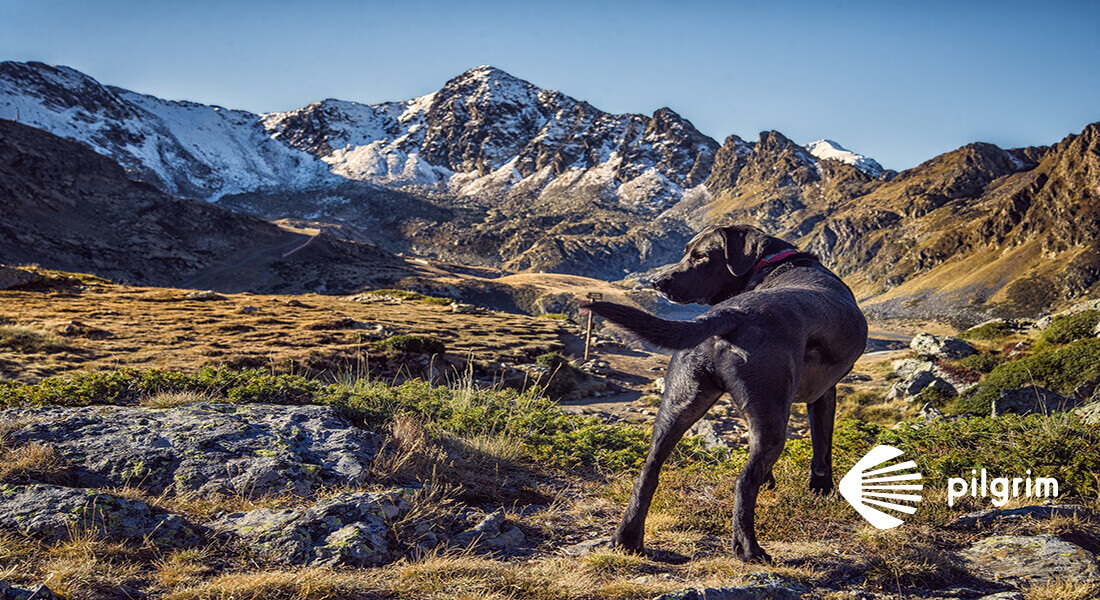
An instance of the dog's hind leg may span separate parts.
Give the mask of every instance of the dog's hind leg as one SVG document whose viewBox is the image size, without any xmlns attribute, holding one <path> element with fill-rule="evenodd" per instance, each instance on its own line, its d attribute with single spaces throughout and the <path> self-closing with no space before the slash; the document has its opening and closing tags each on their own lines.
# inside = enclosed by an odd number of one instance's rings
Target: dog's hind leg
<svg viewBox="0 0 1100 600">
<path fill-rule="evenodd" d="M 722 393 L 707 381 L 701 382 L 697 372 L 685 365 L 686 361 L 674 359 L 670 364 L 665 393 L 654 426 L 650 450 L 635 484 L 623 518 L 613 537 L 613 545 L 629 551 L 639 552 L 643 549 L 644 527 L 646 516 L 658 483 L 659 470 L 685 432 L 707 412 Z"/>
<path fill-rule="evenodd" d="M 814 493 L 823 495 L 829 493 L 833 488 L 832 457 L 832 442 L 836 405 L 836 389 L 834 385 L 817 400 L 808 404 L 808 413 L 810 424 L 813 454 L 811 464 L 811 474 L 808 488 Z"/>
<path fill-rule="evenodd" d="M 785 444 L 787 415 L 781 415 L 776 418 L 758 418 L 749 420 L 750 436 L 750 448 L 748 460 L 736 483 L 733 529 L 733 550 L 738 557 L 746 561 L 770 561 L 770 558 L 757 542 L 755 534 L 755 509 L 757 497 L 760 489 L 767 481 L 773 467 L 780 455 Z"/>
</svg>

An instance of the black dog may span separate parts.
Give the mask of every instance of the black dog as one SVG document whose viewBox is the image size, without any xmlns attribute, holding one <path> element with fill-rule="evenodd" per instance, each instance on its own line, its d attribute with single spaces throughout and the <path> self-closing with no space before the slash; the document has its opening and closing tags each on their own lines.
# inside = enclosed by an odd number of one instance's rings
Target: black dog
<svg viewBox="0 0 1100 600">
<path fill-rule="evenodd" d="M 833 487 L 831 448 L 836 401 L 835 384 L 848 373 L 866 346 L 867 323 L 848 287 L 812 255 L 799 252 L 794 246 L 750 226 L 707 228 L 688 243 L 681 261 L 662 270 L 652 285 L 673 302 L 714 305 L 707 312 L 691 321 L 667 321 L 635 308 L 606 302 L 593 302 L 584 307 L 652 343 L 676 351 L 668 364 L 665 393 L 655 422 L 651 448 L 612 542 L 627 550 L 642 551 L 645 518 L 658 482 L 658 472 L 679 439 L 726 391 L 747 419 L 750 437 L 748 462 L 737 480 L 733 528 L 733 551 L 744 560 L 770 559 L 755 539 L 754 512 L 760 486 L 774 480 L 770 473 L 784 446 L 791 402 L 808 402 L 813 454 L 809 487 L 814 493 L 827 494 Z"/>
</svg>

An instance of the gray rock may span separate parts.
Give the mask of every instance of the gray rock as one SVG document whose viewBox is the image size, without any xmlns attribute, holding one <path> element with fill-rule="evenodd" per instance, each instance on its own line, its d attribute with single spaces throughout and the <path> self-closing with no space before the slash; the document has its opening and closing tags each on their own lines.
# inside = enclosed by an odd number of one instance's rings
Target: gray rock
<svg viewBox="0 0 1100 600">
<path fill-rule="evenodd" d="M 1078 513 L 1083 513 L 1087 510 L 1084 506 L 1076 505 L 1033 505 L 1008 509 L 989 509 L 966 514 L 959 517 L 952 521 L 949 526 L 962 529 L 970 529 L 986 527 L 996 522 L 1015 522 L 1028 518 L 1038 520 L 1045 520 L 1057 516 L 1071 516 Z"/>
<path fill-rule="evenodd" d="M 460 303 L 456 301 L 450 304 L 451 313 L 466 314 L 473 314 L 479 312 L 477 307 L 470 304 Z"/>
<path fill-rule="evenodd" d="M 219 515 L 206 525 L 217 532 L 235 535 L 248 541 L 250 546 L 267 559 L 283 564 L 321 566 L 377 566 L 397 559 L 389 543 L 389 524 L 408 512 L 410 507 L 405 497 L 406 489 L 383 493 L 346 492 L 325 499 L 308 509 L 263 509 Z"/>
<path fill-rule="evenodd" d="M 472 528 L 459 534 L 450 540 L 450 545 L 460 547 L 476 547 L 481 546 L 496 550 L 510 551 L 527 542 L 525 534 L 517 527 L 513 526 L 505 528 L 507 522 L 503 509 L 499 509 L 485 517 Z"/>
<path fill-rule="evenodd" d="M 0 600 L 59 600 L 59 597 L 55 594 L 44 584 L 38 584 L 29 588 L 17 587 L 4 580 L 0 580 Z"/>
<path fill-rule="evenodd" d="M 1057 580 L 1080 581 L 1100 581 L 1100 567 L 1095 556 L 1083 548 L 1048 533 L 1032 536 L 995 536 L 978 541 L 960 552 L 960 557 L 968 570 L 982 577 L 1012 585 L 1039 584 Z"/>
<path fill-rule="evenodd" d="M 110 487 L 134 485 L 155 493 L 224 493 L 254 496 L 285 492 L 306 495 L 324 485 L 354 484 L 364 481 L 377 447 L 376 436 L 355 427 L 331 407 L 245 404 L 198 403 L 169 409 L 107 406 L 83 407 L 36 407 L 0 411 L 0 420 L 30 421 L 8 437 L 14 445 L 36 442 L 52 445 L 72 466 L 77 485 L 84 487 Z"/>
<path fill-rule="evenodd" d="M 926 333 L 920 333 L 910 341 L 910 347 L 920 355 L 933 356 L 950 359 L 958 359 L 971 355 L 976 352 L 970 344 L 958 338 L 946 336 L 937 336 Z"/>
<path fill-rule="evenodd" d="M 943 413 L 930 404 L 931 403 L 927 403 L 921 408 L 920 415 L 922 419 L 929 422 L 944 418 Z"/>
<path fill-rule="evenodd" d="M 202 301 L 213 300 L 223 300 L 227 298 L 209 290 L 203 291 L 196 291 L 185 294 L 183 298 L 187 300 L 198 300 Z"/>
<path fill-rule="evenodd" d="M 704 418 L 696 422 L 688 431 L 688 435 L 698 437 L 706 449 L 728 449 L 729 447 L 719 436 L 713 424 L 710 420 Z"/>
<path fill-rule="evenodd" d="M 903 399 L 910 401 L 915 400 L 924 389 L 931 387 L 942 391 L 950 395 L 956 395 L 956 389 L 950 383 L 931 372 L 922 370 L 914 372 L 911 376 L 895 384 L 888 393 L 888 398 Z"/>
<path fill-rule="evenodd" d="M 584 541 L 568 546 L 562 548 L 561 551 L 568 556 L 583 556 L 598 550 L 608 549 L 612 548 L 612 539 L 609 535 Z"/>
<path fill-rule="evenodd" d="M 931 372 L 936 368 L 933 362 L 914 358 L 907 358 L 893 361 L 892 365 L 893 373 L 902 379 L 909 379 L 917 373 L 922 371 Z"/>
<path fill-rule="evenodd" d="M 654 390 L 658 394 L 663 395 L 665 391 L 665 385 L 666 381 L 664 377 L 659 377 L 651 384 Z"/>
<path fill-rule="evenodd" d="M 67 540 L 76 532 L 89 531 L 115 540 L 142 541 L 147 539 L 162 547 L 183 547 L 195 545 L 201 540 L 199 534 L 182 516 L 170 514 L 156 514 L 145 502 L 122 498 L 93 490 L 41 484 L 11 485 L 0 485 L 0 528 L 50 540 Z"/>
<path fill-rule="evenodd" d="M 1077 402 L 1073 399 L 1064 397 L 1047 389 L 1036 386 L 1027 386 L 1025 387 L 1005 390 L 999 397 L 992 402 L 991 415 L 996 416 L 1008 413 L 1015 413 L 1023 415 L 1035 413 L 1046 414 L 1056 412 L 1063 412 L 1074 407 Z"/>
<path fill-rule="evenodd" d="M 42 281 L 45 278 L 35 273 L 21 269 L 0 265 L 0 290 L 5 290 Z"/>
<path fill-rule="evenodd" d="M 753 573 L 747 577 L 753 583 L 749 585 L 713 588 L 696 589 L 692 588 L 659 596 L 654 600 L 800 600 L 804 594 L 810 592 L 810 588 L 793 580 L 771 573 Z"/>
</svg>

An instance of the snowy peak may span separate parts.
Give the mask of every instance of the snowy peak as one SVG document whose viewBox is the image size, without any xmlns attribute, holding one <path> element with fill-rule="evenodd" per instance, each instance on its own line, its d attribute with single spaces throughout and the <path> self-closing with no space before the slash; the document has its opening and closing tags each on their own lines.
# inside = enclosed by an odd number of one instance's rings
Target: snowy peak
<svg viewBox="0 0 1100 600">
<path fill-rule="evenodd" d="M 881 176 L 886 171 L 878 162 L 861 154 L 850 151 L 834 141 L 826 139 L 822 139 L 810 143 L 805 146 L 806 150 L 818 159 L 827 160 L 836 160 L 853 166 L 870 176 L 876 178 Z"/>
</svg>

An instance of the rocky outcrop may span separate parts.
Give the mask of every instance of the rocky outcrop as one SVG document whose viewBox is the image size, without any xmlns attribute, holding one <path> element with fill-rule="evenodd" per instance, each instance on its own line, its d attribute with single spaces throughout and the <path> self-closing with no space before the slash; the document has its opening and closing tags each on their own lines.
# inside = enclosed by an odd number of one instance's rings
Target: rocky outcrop
<svg viewBox="0 0 1100 600">
<path fill-rule="evenodd" d="M 1015 585 L 1039 584 L 1061 580 L 1084 582 L 1100 581 L 1100 565 L 1094 555 L 1081 547 L 1051 534 L 1041 534 L 1032 536 L 995 536 L 983 539 L 962 550 L 960 556 L 965 566 L 973 572 L 994 581 Z"/>
<path fill-rule="evenodd" d="M 958 338 L 947 336 L 938 336 L 926 333 L 920 333 L 911 340 L 910 347 L 919 355 L 950 359 L 960 359 L 975 353 L 974 348 L 967 342 Z"/>
<path fill-rule="evenodd" d="M 152 285 L 213 288 L 225 292 L 351 291 L 373 281 L 384 284 L 417 272 L 405 262 L 372 246 L 334 239 L 325 234 L 311 236 L 282 229 L 259 218 L 234 212 L 208 203 L 169 196 L 146 183 L 130 180 L 119 165 L 82 145 L 12 121 L 0 120 L 0 202 L 4 207 L 4 217 L 0 222 L 0 255 L 8 264 L 35 263 L 43 267 L 97 275 L 115 280 Z"/>
<path fill-rule="evenodd" d="M 754 573 L 745 577 L 751 584 L 745 585 L 698 589 L 693 588 L 661 595 L 654 600 L 798 600 L 811 591 L 809 587 L 785 577 L 771 573 Z"/>
<path fill-rule="evenodd" d="M 259 509 L 237 513 L 221 514 L 207 524 L 212 530 L 241 537 L 262 556 L 276 563 L 293 565 L 328 566 L 376 566 L 390 562 L 399 556 L 390 542 L 390 524 L 411 510 L 404 490 L 380 493 L 355 492 L 335 494 L 306 509 Z"/>
<path fill-rule="evenodd" d="M 374 435 L 353 426 L 331 407 L 201 403 L 171 409 L 156 409 L 112 406 L 23 408 L 0 411 L 0 419 L 27 423 L 8 434 L 11 444 L 37 443 L 51 445 L 71 466 L 75 485 L 83 487 L 108 487 L 136 486 L 156 494 L 213 493 L 255 496 L 287 492 L 306 496 L 323 486 L 363 483 L 378 444 Z"/>
<path fill-rule="evenodd" d="M 1084 506 L 1076 505 L 1034 505 L 1004 509 L 989 509 L 966 514 L 957 518 L 950 523 L 951 527 L 962 529 L 979 529 L 999 523 L 1009 523 L 1027 520 L 1046 520 L 1056 517 L 1084 516 L 1088 511 Z"/>
<path fill-rule="evenodd" d="M 993 400 L 991 408 L 991 415 L 996 416 L 1008 413 L 1014 413 L 1024 415 L 1036 413 L 1043 414 L 1066 411 L 1072 409 L 1077 403 L 1075 399 L 1067 398 L 1047 389 L 1036 386 L 1024 386 L 1026 387 L 1004 390 L 999 397 Z"/>
<path fill-rule="evenodd" d="M 143 502 L 93 490 L 39 484 L 25 485 L 0 485 L 0 529 L 10 530 L 52 541 L 69 539 L 75 535 L 87 533 L 107 539 L 142 542 L 148 541 L 165 548 L 193 546 L 201 540 L 198 531 L 181 516 L 156 512 Z"/>
</svg>

